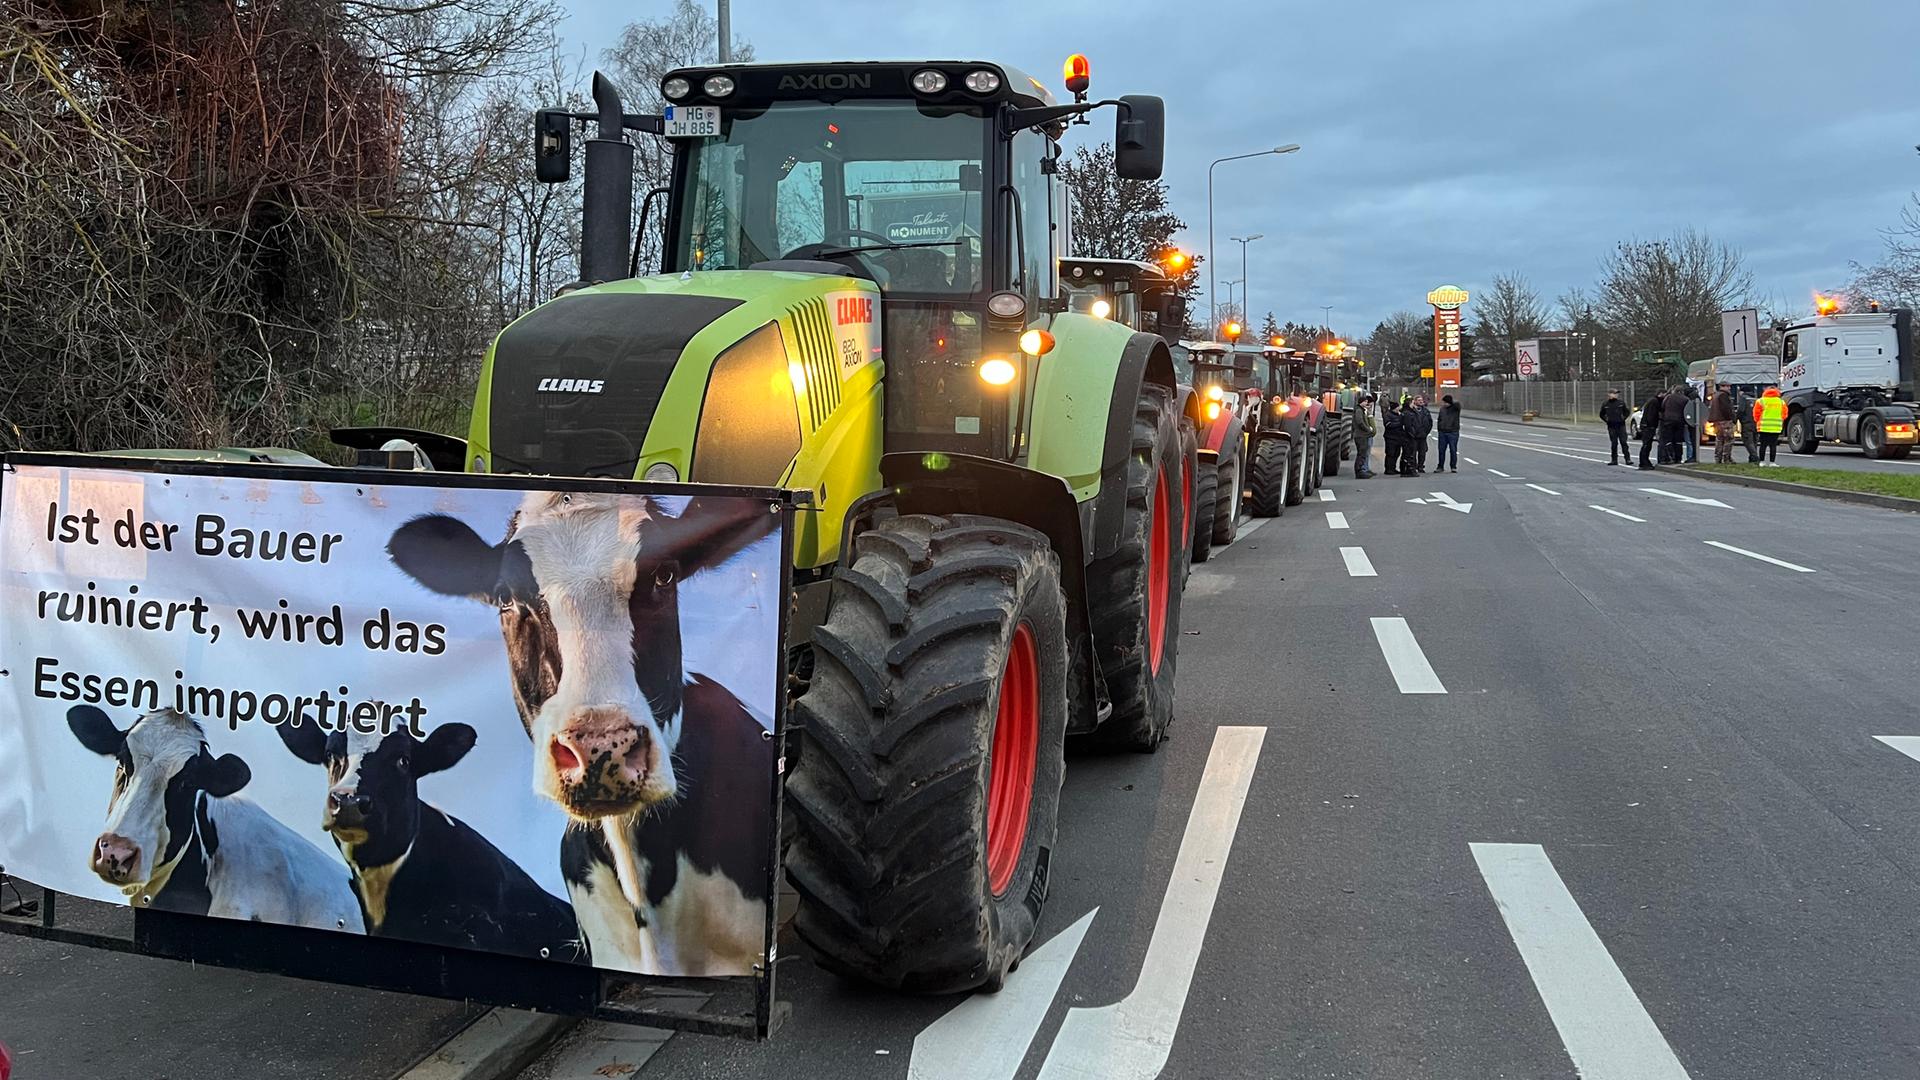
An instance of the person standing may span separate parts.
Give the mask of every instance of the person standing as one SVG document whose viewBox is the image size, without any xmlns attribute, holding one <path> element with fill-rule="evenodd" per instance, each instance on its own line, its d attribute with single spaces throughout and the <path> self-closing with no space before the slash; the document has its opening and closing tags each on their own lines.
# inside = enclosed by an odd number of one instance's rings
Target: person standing
<svg viewBox="0 0 1920 1080">
<path fill-rule="evenodd" d="M 1753 413 L 1759 444 L 1760 467 L 1777 467 L 1777 447 L 1787 414 L 1786 402 L 1781 397 L 1777 387 L 1768 387 L 1754 407 Z"/>
<path fill-rule="evenodd" d="M 1712 427 L 1715 440 L 1714 449 L 1715 464 L 1729 464 L 1733 462 L 1732 446 L 1735 429 L 1735 411 L 1732 396 L 1725 384 L 1715 384 L 1708 410 L 1708 420 Z"/>
<path fill-rule="evenodd" d="M 1700 412 L 1699 391 L 1690 383 L 1685 389 L 1686 402 L 1685 421 L 1685 435 L 1686 441 L 1683 453 L 1683 460 L 1687 463 L 1695 463 L 1699 444 Z"/>
<path fill-rule="evenodd" d="M 1373 477 L 1370 464 L 1370 451 L 1376 427 L 1372 413 L 1373 395 L 1363 394 L 1359 397 L 1354 417 L 1354 446 L 1355 454 L 1354 475 L 1356 479 L 1364 479 Z"/>
<path fill-rule="evenodd" d="M 1678 386 L 1667 391 L 1663 400 L 1659 428 L 1662 464 L 1678 464 L 1682 459 L 1682 443 L 1685 437 L 1688 399 Z"/>
<path fill-rule="evenodd" d="M 1402 476 L 1424 475 L 1428 448 L 1427 439 L 1433 428 L 1434 420 L 1424 395 L 1418 395 L 1403 410 L 1403 427 L 1407 437 L 1407 444 L 1402 456 Z"/>
<path fill-rule="evenodd" d="M 1748 464 L 1757 464 L 1759 460 L 1757 433 L 1752 411 L 1758 400 L 1751 388 L 1742 388 L 1736 404 L 1736 420 L 1739 425 L 1742 443 L 1745 450 Z"/>
<path fill-rule="evenodd" d="M 1599 416 L 1607 428 L 1609 443 L 1610 465 L 1631 467 L 1633 463 L 1631 449 L 1628 442 L 1626 428 L 1629 412 L 1627 404 L 1621 400 L 1617 389 L 1612 389 L 1599 411 Z"/>
<path fill-rule="evenodd" d="M 1436 471 L 1449 471 L 1449 454 L 1452 462 L 1450 471 L 1457 473 L 1460 430 L 1461 407 L 1450 394 L 1443 396 L 1437 427 L 1438 457 Z"/>
<path fill-rule="evenodd" d="M 1381 402 L 1381 419 L 1380 424 L 1384 458 L 1383 473 L 1389 477 L 1398 473 L 1398 465 L 1404 445 L 1404 438 L 1399 411 L 1394 400 L 1389 397 Z"/>
<path fill-rule="evenodd" d="M 1639 468 L 1643 470 L 1649 470 L 1655 467 L 1651 457 L 1658 436 L 1664 402 L 1664 393 L 1656 390 L 1642 406 L 1639 427 L 1641 446 Z"/>
</svg>

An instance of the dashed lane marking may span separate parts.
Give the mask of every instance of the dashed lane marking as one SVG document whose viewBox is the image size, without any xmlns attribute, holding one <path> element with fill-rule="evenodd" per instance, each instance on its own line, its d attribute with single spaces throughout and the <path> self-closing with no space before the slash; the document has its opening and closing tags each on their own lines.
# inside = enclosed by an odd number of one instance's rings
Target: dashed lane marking
<svg viewBox="0 0 1920 1080">
<path fill-rule="evenodd" d="M 1525 486 L 1551 496 L 1559 496 L 1561 493 L 1534 483 L 1527 483 Z"/>
<path fill-rule="evenodd" d="M 1920 762 L 1920 736 L 1873 736 L 1874 739 L 1915 760 Z"/>
<path fill-rule="evenodd" d="M 1373 617 L 1371 623 L 1378 644 L 1402 694 L 1446 694 L 1447 690 L 1424 655 L 1405 618 L 1399 617 Z"/>
<path fill-rule="evenodd" d="M 1378 575 L 1362 547 L 1341 547 L 1340 551 L 1350 577 L 1377 577 Z"/>
<path fill-rule="evenodd" d="M 1492 474 L 1504 478 L 1512 478 L 1511 474 L 1506 473 L 1500 470 L 1489 467 L 1487 471 Z"/>
<path fill-rule="evenodd" d="M 1265 727 L 1227 726 L 1218 727 L 1134 989 L 1120 1002 L 1099 1008 L 1070 1008 L 1039 1074 L 1039 1080 L 1155 1080 L 1165 1069 L 1182 1016 L 1266 732 Z"/>
<path fill-rule="evenodd" d="M 1628 514 L 1603 506 L 1596 504 L 1589 504 L 1590 508 L 1594 509 L 1613 516 L 1637 523 L 1645 523 L 1646 519 L 1641 518 Z"/>
<path fill-rule="evenodd" d="M 1468 465 L 1478 466 L 1480 463 L 1474 459 L 1463 455 L 1462 458 Z"/>
<path fill-rule="evenodd" d="M 1326 517 L 1327 523 L 1330 529 L 1342 530 L 1350 528 L 1344 513 L 1338 512 L 1327 512 Z"/>
<path fill-rule="evenodd" d="M 1814 569 L 1775 558 L 1749 550 L 1714 540 L 1702 541 L 1710 546 L 1738 554 L 1800 573 L 1816 573 Z"/>
<path fill-rule="evenodd" d="M 1538 844 L 1472 843 L 1470 850 L 1554 1025 L 1582 1080 L 1689 1080 L 1686 1071 Z"/>
</svg>

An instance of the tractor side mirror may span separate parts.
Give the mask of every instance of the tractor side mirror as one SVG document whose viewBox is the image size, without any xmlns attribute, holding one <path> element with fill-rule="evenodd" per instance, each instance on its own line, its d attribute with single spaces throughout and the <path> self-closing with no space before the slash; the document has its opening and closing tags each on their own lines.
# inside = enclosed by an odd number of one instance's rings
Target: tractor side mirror
<svg viewBox="0 0 1920 1080">
<path fill-rule="evenodd" d="M 567 181 L 570 175 L 571 149 L 570 137 L 572 117 L 565 109 L 542 109 L 535 112 L 535 144 L 534 151 L 536 179 L 542 183 L 561 183 Z"/>
<path fill-rule="evenodd" d="M 1165 138 L 1164 121 L 1164 100 L 1158 96 L 1142 95 L 1121 96 L 1116 116 L 1115 145 L 1115 171 L 1122 180 L 1157 180 L 1162 176 Z"/>
</svg>

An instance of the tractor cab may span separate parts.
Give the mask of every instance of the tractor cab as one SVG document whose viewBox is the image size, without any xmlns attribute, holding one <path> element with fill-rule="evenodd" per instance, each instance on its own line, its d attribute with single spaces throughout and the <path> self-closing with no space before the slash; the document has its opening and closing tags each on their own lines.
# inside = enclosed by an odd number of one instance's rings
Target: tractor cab
<svg viewBox="0 0 1920 1080">
<path fill-rule="evenodd" d="M 1059 272 L 1070 310 L 1087 313 L 1097 318 L 1109 318 L 1138 330 L 1159 334 L 1168 326 L 1167 303 L 1172 298 L 1173 280 L 1156 264 L 1137 260 L 1070 258 L 1060 260 Z"/>
</svg>

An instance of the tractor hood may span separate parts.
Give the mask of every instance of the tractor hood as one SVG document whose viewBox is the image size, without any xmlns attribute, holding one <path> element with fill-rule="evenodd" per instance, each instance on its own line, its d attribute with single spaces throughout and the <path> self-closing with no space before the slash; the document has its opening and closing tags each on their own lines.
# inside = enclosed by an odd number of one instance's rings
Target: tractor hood
<svg viewBox="0 0 1920 1080">
<path fill-rule="evenodd" d="M 525 314 L 500 333 L 489 352 L 469 437 L 477 467 L 499 472 L 634 478 L 659 465 L 671 465 L 677 478 L 709 483 L 780 484 L 800 447 L 803 427 L 810 432 L 839 401 L 842 382 L 878 359 L 878 294 L 871 282 L 827 274 L 746 270 L 664 275 L 606 283 L 561 296 Z"/>
</svg>

